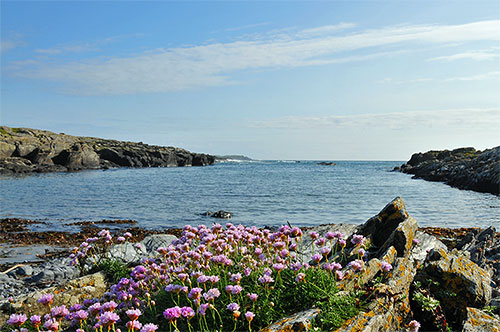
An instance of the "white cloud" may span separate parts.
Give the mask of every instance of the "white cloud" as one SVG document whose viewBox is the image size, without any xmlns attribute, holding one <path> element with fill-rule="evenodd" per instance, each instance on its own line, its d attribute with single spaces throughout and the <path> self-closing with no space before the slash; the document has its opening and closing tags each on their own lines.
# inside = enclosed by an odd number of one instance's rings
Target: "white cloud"
<svg viewBox="0 0 500 332">
<path fill-rule="evenodd" d="M 448 82 L 453 81 L 477 81 L 493 79 L 500 79 L 500 71 L 495 71 L 491 72 L 469 76 L 455 77 L 446 79 L 444 80 Z"/>
<path fill-rule="evenodd" d="M 469 51 L 450 55 L 435 57 L 428 60 L 431 61 L 443 61 L 448 62 L 467 59 L 478 61 L 491 60 L 500 59 L 500 51 L 499 53 L 500 48 L 495 47 L 490 49 L 484 50 L 479 50 Z"/>
<path fill-rule="evenodd" d="M 473 128 L 477 127 L 500 128 L 500 108 L 488 108 L 484 109 L 462 109 L 444 110 L 401 112 L 374 114 L 341 115 L 323 116 L 295 116 L 283 117 L 267 120 L 249 122 L 248 126 L 252 128 L 285 129 L 304 129 L 327 128 L 386 128 L 404 130 L 409 126 L 422 128 L 433 127 L 460 127 Z"/>
<path fill-rule="evenodd" d="M 68 45 L 51 48 L 45 49 L 36 49 L 35 52 L 37 53 L 49 55 L 53 55 L 67 53 L 79 53 L 91 51 L 98 49 L 96 47 L 91 45 L 88 43 L 83 43 L 85 44 L 76 45 L 78 44 L 72 45 Z"/>
<path fill-rule="evenodd" d="M 4 53 L 10 50 L 15 48 L 20 45 L 20 42 L 11 40 L 7 40 L 5 41 L 1 41 L 0 44 L 0 53 Z"/>
<path fill-rule="evenodd" d="M 447 43 L 485 40 L 500 41 L 500 20 L 493 20 L 457 25 L 412 25 L 388 27 L 341 35 L 330 35 L 329 32 L 336 32 L 343 24 L 345 28 L 352 26 L 351 22 L 335 25 L 302 30 L 303 36 L 296 32 L 290 33 L 283 39 L 283 35 L 254 40 L 244 40 L 226 43 L 212 43 L 204 45 L 155 50 L 132 56 L 87 59 L 77 62 L 58 63 L 37 61 L 28 66 L 17 64 L 16 75 L 31 79 L 49 80 L 61 83 L 69 93 L 84 94 L 123 94 L 161 92 L 190 89 L 198 87 L 215 86 L 235 83 L 229 75 L 241 70 L 292 67 L 314 66 L 352 61 L 360 61 L 390 54 L 372 48 L 388 46 L 401 45 L 401 49 L 393 50 L 393 54 L 407 51 L 409 43 Z M 366 52 L 362 55 L 342 54 L 349 51 Z"/>
</svg>

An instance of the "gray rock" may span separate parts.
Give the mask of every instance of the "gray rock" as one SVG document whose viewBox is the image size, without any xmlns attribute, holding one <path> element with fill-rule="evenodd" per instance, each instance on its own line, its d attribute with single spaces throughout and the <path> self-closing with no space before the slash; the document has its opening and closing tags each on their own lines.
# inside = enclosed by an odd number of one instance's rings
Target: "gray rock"
<svg viewBox="0 0 500 332">
<path fill-rule="evenodd" d="M 111 259 L 118 259 L 126 263 L 138 263 L 143 258 L 147 256 L 147 251 L 145 247 L 140 243 L 136 244 L 129 243 L 118 244 L 113 246 L 109 249 L 108 257 Z"/>
<path fill-rule="evenodd" d="M 467 308 L 467 318 L 463 326 L 462 332 L 500 332 L 500 320 L 476 308 Z"/>
<path fill-rule="evenodd" d="M 447 249 L 446 245 L 439 240 L 435 237 L 421 231 L 417 231 L 415 238 L 418 242 L 413 247 L 410 253 L 410 257 L 414 260 L 421 262 L 424 261 L 429 251 L 433 249 L 442 249 L 446 250 Z"/>
<path fill-rule="evenodd" d="M 441 303 L 447 317 L 452 317 L 456 322 L 465 319 L 467 312 L 466 307 L 484 307 L 490 303 L 492 294 L 491 280 L 489 274 L 483 269 L 463 255 L 458 252 L 452 253 L 448 252 L 444 249 L 433 249 L 429 254 L 421 270 L 415 279 L 423 281 L 430 279 L 440 284 L 431 287 L 431 291 Z M 455 296 L 440 296 L 445 291 L 457 294 Z"/>
<path fill-rule="evenodd" d="M 160 247 L 166 247 L 170 245 L 173 241 L 177 240 L 177 237 L 173 235 L 165 234 L 157 234 L 153 235 L 150 235 L 145 238 L 141 241 L 141 243 L 144 247 L 149 255 L 152 255 L 156 254 L 156 250 Z"/>
<path fill-rule="evenodd" d="M 482 151 L 477 151 L 473 148 L 461 148 L 450 151 L 449 150 L 439 151 L 429 151 L 425 153 L 418 153 L 413 155 L 409 161 L 396 169 L 395 170 L 410 174 L 414 174 L 414 178 L 421 178 L 427 180 L 444 182 L 448 185 L 462 189 L 467 189 L 482 192 L 487 192 L 495 194 L 500 194 L 500 145 L 494 148 Z"/>
</svg>

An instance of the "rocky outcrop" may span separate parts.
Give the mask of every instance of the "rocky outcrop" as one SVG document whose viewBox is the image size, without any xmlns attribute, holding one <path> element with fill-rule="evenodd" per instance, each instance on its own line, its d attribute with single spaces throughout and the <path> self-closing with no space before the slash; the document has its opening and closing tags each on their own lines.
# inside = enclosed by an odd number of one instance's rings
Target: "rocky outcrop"
<svg viewBox="0 0 500 332">
<path fill-rule="evenodd" d="M 449 150 L 439 151 L 431 151 L 413 154 L 410 160 L 401 166 L 393 170 L 415 175 L 412 177 L 433 181 L 444 182 L 449 185 L 461 189 L 465 189 L 496 194 L 500 194 L 500 146 L 482 151 L 478 151 L 473 148 L 461 148 L 450 151 Z"/>
<path fill-rule="evenodd" d="M 137 143 L 86 137 L 79 137 L 63 134 L 58 134 L 47 131 L 24 128 L 13 128 L 0 126 L 0 174 L 65 171 L 74 171 L 88 169 L 105 169 L 115 167 L 164 167 L 187 166 L 201 166 L 210 165 L 215 162 L 215 157 L 210 155 L 194 153 L 179 148 L 154 146 L 141 143 Z"/>
</svg>

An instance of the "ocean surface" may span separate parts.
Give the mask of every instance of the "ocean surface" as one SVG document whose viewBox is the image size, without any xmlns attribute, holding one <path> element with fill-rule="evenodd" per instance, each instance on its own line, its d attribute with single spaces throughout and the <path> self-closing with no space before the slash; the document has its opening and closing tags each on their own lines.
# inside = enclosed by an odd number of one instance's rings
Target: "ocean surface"
<svg viewBox="0 0 500 332">
<path fill-rule="evenodd" d="M 307 226 L 328 223 L 344 223 L 359 224 L 376 214 L 395 197 L 402 196 L 409 212 L 421 226 L 458 227 L 484 227 L 500 225 L 500 198 L 495 195 L 455 189 L 442 183 L 411 179 L 410 175 L 390 171 L 395 167 L 401 165 L 402 161 L 338 161 L 335 166 L 321 166 L 312 161 L 270 161 L 266 162 L 227 162 L 205 167 L 196 167 L 98 170 L 72 173 L 56 173 L 19 176 L 0 177 L 0 217 L 15 217 L 44 220 L 47 224 L 39 225 L 40 229 L 68 230 L 68 223 L 85 220 L 120 219 L 132 219 L 137 221 L 139 226 L 151 229 L 175 228 L 190 224 L 208 224 L 227 221 L 200 215 L 207 211 L 227 210 L 233 213 L 232 223 L 261 226 L 281 225 L 289 221 L 292 225 Z"/>
</svg>

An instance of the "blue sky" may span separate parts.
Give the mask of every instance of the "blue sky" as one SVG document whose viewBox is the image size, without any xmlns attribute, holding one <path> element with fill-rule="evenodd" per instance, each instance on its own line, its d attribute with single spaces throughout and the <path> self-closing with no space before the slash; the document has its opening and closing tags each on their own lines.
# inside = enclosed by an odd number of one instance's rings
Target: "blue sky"
<svg viewBox="0 0 500 332">
<path fill-rule="evenodd" d="M 1 124 L 16 127 L 32 127 L 76 135 L 101 137 L 183 147 L 193 151 L 217 154 L 244 154 L 258 159 L 407 160 L 413 152 L 468 146 L 484 149 L 500 145 L 500 3 L 496 1 L 295 1 L 262 2 L 200 1 L 196 2 L 72 1 L 1 1 Z"/>
</svg>

